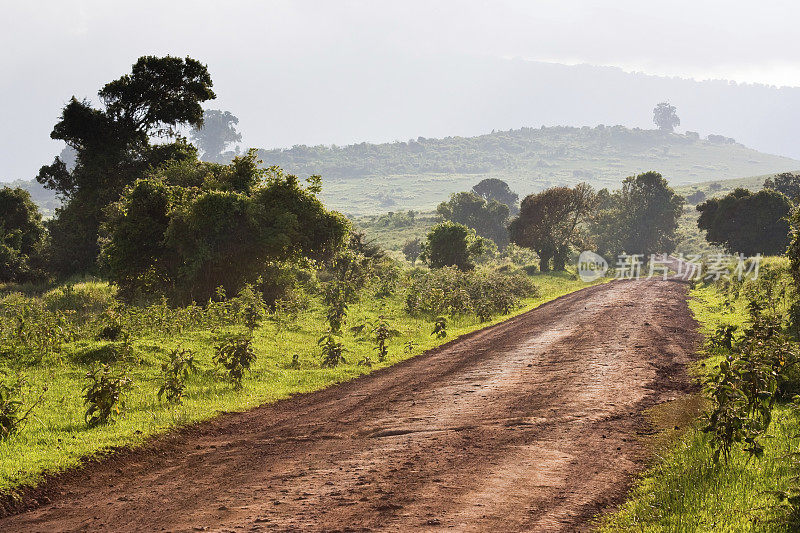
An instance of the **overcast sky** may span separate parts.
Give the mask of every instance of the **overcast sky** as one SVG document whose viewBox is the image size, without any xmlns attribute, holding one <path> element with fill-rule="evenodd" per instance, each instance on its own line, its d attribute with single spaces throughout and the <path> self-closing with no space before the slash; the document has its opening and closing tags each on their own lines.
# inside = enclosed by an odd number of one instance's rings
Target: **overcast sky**
<svg viewBox="0 0 800 533">
<path fill-rule="evenodd" d="M 576 1 L 559 0 L 479 1 L 255 1 L 26 1 L 0 0 L 3 18 L 0 34 L 0 138 L 0 180 L 30 178 L 62 148 L 48 137 L 61 108 L 71 96 L 92 98 L 103 84 L 126 73 L 139 55 L 188 55 L 207 63 L 219 98 L 206 107 L 229 109 L 240 117 L 246 144 L 266 148 L 304 144 L 394 140 L 428 133 L 394 129 L 390 123 L 348 128 L 346 114 L 330 114 L 316 107 L 326 93 L 359 94 L 369 90 L 369 74 L 403 76 L 403 67 L 421 59 L 516 58 L 572 64 L 583 63 L 614 66 L 645 73 L 703 79 L 716 78 L 775 85 L 800 86 L 800 46 L 797 35 L 800 1 L 650 1 L 632 0 Z M 288 105 L 299 119 L 295 122 L 278 113 Z"/>
</svg>

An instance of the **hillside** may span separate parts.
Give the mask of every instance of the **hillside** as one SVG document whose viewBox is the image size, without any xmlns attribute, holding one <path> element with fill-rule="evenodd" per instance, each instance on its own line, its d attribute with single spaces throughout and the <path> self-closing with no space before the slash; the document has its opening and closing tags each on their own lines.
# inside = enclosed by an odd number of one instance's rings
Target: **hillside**
<svg viewBox="0 0 800 533">
<path fill-rule="evenodd" d="M 298 146 L 285 150 L 261 150 L 259 154 L 265 164 L 276 165 L 299 175 L 321 174 L 325 180 L 323 196 L 330 206 L 349 214 L 366 214 L 402 209 L 430 209 L 454 192 L 466 190 L 486 176 L 506 180 L 514 190 L 523 195 L 555 185 L 585 181 L 597 187 L 616 187 L 623 177 L 646 170 L 657 169 L 675 185 L 742 177 L 799 169 L 800 161 L 758 152 L 719 135 L 703 140 L 694 135 L 665 134 L 660 131 L 599 126 L 595 128 L 554 127 L 537 129 L 527 128 L 492 133 L 475 137 L 420 138 L 406 142 L 379 144 L 364 143 L 342 147 L 332 146 Z"/>
</svg>

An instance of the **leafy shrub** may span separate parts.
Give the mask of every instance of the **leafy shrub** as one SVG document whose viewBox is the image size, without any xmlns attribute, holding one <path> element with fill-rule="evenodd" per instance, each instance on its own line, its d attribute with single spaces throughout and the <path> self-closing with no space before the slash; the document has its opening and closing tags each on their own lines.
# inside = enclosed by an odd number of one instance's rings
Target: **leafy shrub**
<svg viewBox="0 0 800 533">
<path fill-rule="evenodd" d="M 69 283 L 51 290 L 42 295 L 42 299 L 47 309 L 53 312 L 60 311 L 72 311 L 82 316 L 92 315 L 101 313 L 115 304 L 115 291 L 107 282 L 91 282 Z"/>
<path fill-rule="evenodd" d="M 434 327 L 431 335 L 435 335 L 437 338 L 442 339 L 447 336 L 447 320 L 445 316 L 440 316 L 435 319 L 434 323 Z"/>
<path fill-rule="evenodd" d="M 325 367 L 332 368 L 346 362 L 344 357 L 345 349 L 337 334 L 333 331 L 330 330 L 318 340 L 318 345 L 321 346 L 323 360 L 322 361 L 322 366 Z"/>
<path fill-rule="evenodd" d="M 242 381 L 245 371 L 249 370 L 256 357 L 252 347 L 252 340 L 248 337 L 237 337 L 228 339 L 215 348 L 214 362 L 224 368 L 227 372 L 229 380 L 234 384 L 234 388 L 238 390 L 242 388 Z"/>
<path fill-rule="evenodd" d="M 110 422 L 115 415 L 119 415 L 124 408 L 123 392 L 131 386 L 131 380 L 123 374 L 116 374 L 109 365 L 103 364 L 87 372 L 86 377 L 88 381 L 83 390 L 83 396 L 87 409 L 85 413 L 85 421 L 91 427 Z"/>
<path fill-rule="evenodd" d="M 0 441 L 6 440 L 13 435 L 18 433 L 24 426 L 28 419 L 33 409 L 42 401 L 44 393 L 23 412 L 24 406 L 24 390 L 27 384 L 24 378 L 18 377 L 13 380 L 9 380 L 4 372 L 0 372 L 0 407 Z"/>
<path fill-rule="evenodd" d="M 191 372 L 195 371 L 194 358 L 191 350 L 185 349 L 174 349 L 169 356 L 169 360 L 162 363 L 161 371 L 163 382 L 158 392 L 159 401 L 165 396 L 168 402 L 181 404 L 186 385 L 185 380 Z"/>
<path fill-rule="evenodd" d="M 101 340 L 116 341 L 123 335 L 123 326 L 120 314 L 117 309 L 109 309 L 101 316 L 101 326 L 97 338 Z"/>
</svg>

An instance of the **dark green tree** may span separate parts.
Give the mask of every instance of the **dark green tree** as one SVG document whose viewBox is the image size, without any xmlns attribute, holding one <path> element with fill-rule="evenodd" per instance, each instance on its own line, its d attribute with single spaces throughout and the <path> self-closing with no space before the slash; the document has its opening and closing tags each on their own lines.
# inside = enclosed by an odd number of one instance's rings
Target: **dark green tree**
<svg viewBox="0 0 800 533">
<path fill-rule="evenodd" d="M 474 268 L 474 259 L 484 254 L 486 250 L 486 245 L 482 238 L 475 235 L 474 231 L 464 225 L 449 221 L 445 221 L 434 226 L 429 232 L 421 256 L 422 260 L 428 263 L 431 268 L 439 268 L 447 266 L 454 266 L 462 270 L 470 270 Z"/>
<path fill-rule="evenodd" d="M 236 126 L 239 122 L 238 118 L 229 112 L 213 109 L 204 112 L 202 125 L 193 127 L 189 136 L 201 151 L 203 160 L 213 162 L 223 162 L 223 154 L 229 146 L 242 140 L 241 133 L 237 131 Z"/>
<path fill-rule="evenodd" d="M 529 195 L 523 200 L 519 216 L 512 221 L 509 227 L 512 243 L 534 250 L 539 255 L 541 271 L 549 271 L 551 258 L 555 270 L 564 270 L 571 246 L 579 244 L 582 240 L 581 228 L 597 203 L 595 192 L 586 184 L 579 184 L 575 188 L 563 187 L 555 187 L 536 194 Z"/>
<path fill-rule="evenodd" d="M 626 178 L 620 191 L 607 195 L 603 195 L 603 206 L 591 225 L 592 238 L 597 245 L 598 252 L 602 255 L 611 256 L 622 253 L 641 254 L 646 258 L 653 254 L 672 253 L 679 241 L 677 233 L 678 220 L 682 214 L 684 199 L 673 191 L 661 174 L 652 171 Z"/>
<path fill-rule="evenodd" d="M 42 255 L 45 243 L 46 234 L 38 209 L 31 199 L 30 194 L 21 188 L 15 188 L 3 187 L 0 191 L 0 282 L 21 281 L 26 281 L 40 277 L 42 273 Z"/>
<path fill-rule="evenodd" d="M 738 188 L 722 198 L 713 198 L 695 207 L 700 213 L 697 224 L 700 229 L 706 231 L 706 238 L 710 243 L 721 246 L 730 252 L 750 256 L 760 253 L 766 255 L 784 254 L 789 243 L 789 224 L 788 220 L 791 210 L 791 203 L 785 195 L 771 189 L 764 189 L 755 193 L 743 188 Z"/>
<path fill-rule="evenodd" d="M 763 185 L 765 189 L 770 189 L 782 193 L 795 203 L 800 202 L 800 174 L 788 172 L 784 172 L 768 178 L 765 180 Z"/>
<path fill-rule="evenodd" d="M 215 97 L 210 76 L 205 66 L 191 58 L 144 56 L 133 65 L 131 73 L 105 85 L 98 93 L 103 106 L 99 109 L 73 97 L 63 110 L 60 121 L 53 127 L 51 138 L 65 141 L 75 152 L 74 167 L 70 169 L 58 156 L 52 164 L 41 168 L 36 180 L 60 195 L 65 202 L 48 226 L 58 246 L 53 248 L 52 265 L 61 275 L 93 269 L 99 249 L 97 240 L 104 209 L 118 198 L 124 189 L 148 171 L 170 160 L 192 159 L 195 149 L 181 140 L 164 144 L 150 144 L 153 138 L 175 138 L 180 125 L 201 125 L 203 116 L 201 103 Z"/>
<path fill-rule="evenodd" d="M 480 236 L 494 241 L 500 249 L 508 245 L 508 231 L 506 227 L 509 215 L 509 210 L 508 206 L 493 200 L 487 201 L 473 193 L 467 192 L 461 192 L 452 195 L 449 201 L 441 203 L 437 208 L 437 213 L 446 220 L 464 225 L 474 230 Z"/>
<path fill-rule="evenodd" d="M 174 302 L 206 301 L 220 285 L 230 294 L 237 293 L 243 286 L 269 276 L 268 264 L 303 258 L 324 261 L 344 246 L 350 225 L 343 216 L 326 210 L 316 195 L 316 184 L 304 188 L 295 176 L 285 174 L 276 167 L 264 170 L 258 167 L 253 150 L 245 156 L 237 157 L 229 166 L 197 161 L 175 163 L 154 171 L 149 177 L 138 181 L 108 210 L 109 220 L 104 226 L 102 263 L 124 297 L 132 298 L 150 293 L 165 294 Z"/>
<path fill-rule="evenodd" d="M 510 188 L 506 182 L 495 178 L 488 178 L 481 181 L 472 188 L 472 192 L 479 196 L 488 202 L 495 201 L 508 206 L 511 215 L 516 215 L 519 211 L 519 196 L 514 192 Z"/>
<path fill-rule="evenodd" d="M 422 244 L 419 238 L 410 239 L 403 244 L 402 251 L 405 257 L 413 266 L 420 255 L 422 251 Z"/>
<path fill-rule="evenodd" d="M 653 110 L 654 115 L 652 120 L 659 130 L 667 132 L 672 132 L 676 127 L 680 125 L 680 120 L 677 115 L 675 106 L 673 106 L 666 102 L 661 102 Z"/>
</svg>

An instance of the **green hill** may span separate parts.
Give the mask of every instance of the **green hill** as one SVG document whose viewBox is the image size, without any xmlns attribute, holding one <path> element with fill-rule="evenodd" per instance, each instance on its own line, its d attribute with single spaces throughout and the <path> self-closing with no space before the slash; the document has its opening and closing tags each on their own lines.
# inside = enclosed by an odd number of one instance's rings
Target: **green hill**
<svg viewBox="0 0 800 533">
<path fill-rule="evenodd" d="M 503 179 L 522 196 L 551 186 L 585 181 L 597 187 L 617 187 L 623 177 L 648 170 L 658 170 L 674 185 L 729 179 L 799 169 L 800 161 L 755 151 L 722 136 L 712 136 L 704 140 L 692 134 L 667 134 L 660 131 L 599 126 L 595 128 L 553 127 L 536 129 L 530 128 L 497 132 L 475 137 L 452 137 L 380 144 L 364 143 L 342 147 L 332 146 L 298 146 L 285 150 L 261 150 L 259 154 L 265 164 L 279 166 L 298 175 L 322 174 L 324 181 L 324 200 L 332 207 L 349 214 L 367 214 L 406 209 L 429 210 L 454 192 L 466 190 L 486 176 Z"/>
</svg>

